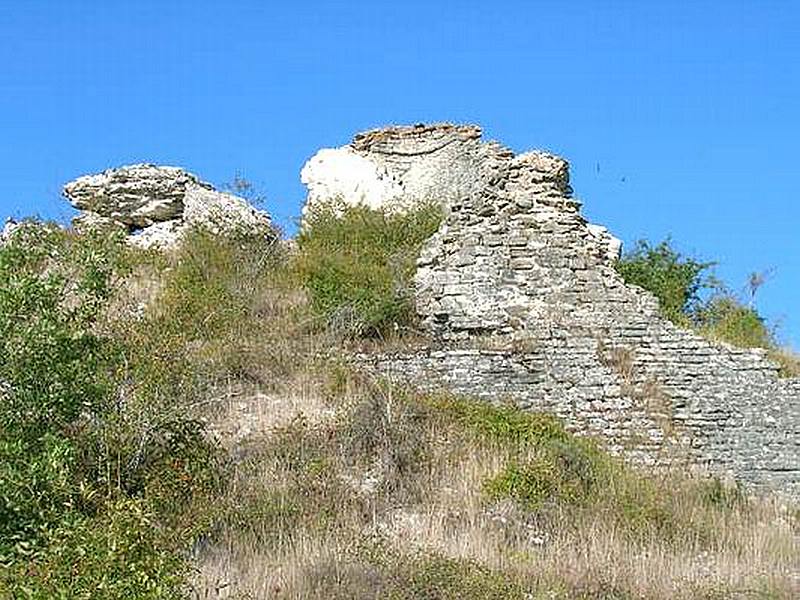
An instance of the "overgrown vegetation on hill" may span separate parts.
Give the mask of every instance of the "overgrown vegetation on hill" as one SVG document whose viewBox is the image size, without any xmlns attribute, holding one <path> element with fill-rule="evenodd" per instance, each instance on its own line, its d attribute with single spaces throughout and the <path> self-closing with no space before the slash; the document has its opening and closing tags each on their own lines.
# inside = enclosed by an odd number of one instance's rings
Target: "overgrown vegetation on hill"
<svg viewBox="0 0 800 600">
<path fill-rule="evenodd" d="M 723 598 L 739 593 L 765 598 L 790 598 L 797 590 L 799 516 L 773 499 L 753 500 L 731 485 L 674 474 L 643 475 L 565 431 L 556 418 L 446 395 L 419 394 L 352 372 L 340 359 L 343 335 L 372 335 L 408 325 L 408 291 L 415 253 L 438 219 L 432 212 L 402 218 L 355 210 L 341 221 L 315 222 L 294 253 L 265 240 L 221 238 L 195 231 L 174 256 L 134 252 L 112 237 L 82 237 L 33 227 L 0 250 L 0 597 L 21 598 L 654 598 Z"/>
<path fill-rule="evenodd" d="M 677 325 L 691 328 L 710 339 L 725 342 L 742 348 L 761 348 L 769 351 L 772 358 L 780 364 L 785 375 L 800 376 L 800 360 L 789 352 L 780 348 L 775 339 L 774 333 L 754 307 L 743 302 L 720 281 L 710 274 L 710 269 L 716 264 L 684 256 L 673 248 L 670 241 L 666 240 L 654 245 L 642 239 L 616 263 L 617 269 L 627 283 L 637 285 L 651 292 L 658 298 L 663 315 Z M 751 294 L 755 296 L 760 278 L 755 273 L 751 278 Z"/>
<path fill-rule="evenodd" d="M 438 229 L 442 217 L 440 205 L 430 202 L 412 210 L 388 212 L 361 206 L 342 211 L 337 207 L 320 207 L 306 218 L 305 225 L 297 240 L 300 251 L 297 267 L 314 311 L 325 319 L 328 328 L 337 330 L 346 336 L 383 335 L 395 328 L 408 326 L 413 320 L 413 285 L 411 281 L 422 244 Z"/>
</svg>

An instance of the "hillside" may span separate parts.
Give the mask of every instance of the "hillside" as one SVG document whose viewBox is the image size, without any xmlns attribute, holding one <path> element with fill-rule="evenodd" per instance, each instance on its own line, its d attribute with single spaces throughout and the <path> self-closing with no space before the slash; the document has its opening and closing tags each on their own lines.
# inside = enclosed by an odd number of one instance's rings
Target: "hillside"
<svg viewBox="0 0 800 600">
<path fill-rule="evenodd" d="M 74 231 L 29 222 L 8 229 L 0 250 L 0 408 L 0 595 L 15 598 L 794 598 L 800 591 L 800 512 L 797 507 L 800 379 L 783 377 L 765 350 L 741 349 L 706 339 L 665 319 L 653 294 L 626 284 L 614 267 L 620 246 L 604 228 L 587 224 L 570 192 L 566 162 L 543 152 L 515 156 L 498 144 L 482 142 L 475 127 L 432 126 L 381 130 L 357 136 L 351 145 L 314 158 L 303 172 L 310 196 L 298 239 L 284 242 L 263 213 L 187 174 L 143 165 L 70 183 L 66 194 L 84 210 Z"/>
</svg>

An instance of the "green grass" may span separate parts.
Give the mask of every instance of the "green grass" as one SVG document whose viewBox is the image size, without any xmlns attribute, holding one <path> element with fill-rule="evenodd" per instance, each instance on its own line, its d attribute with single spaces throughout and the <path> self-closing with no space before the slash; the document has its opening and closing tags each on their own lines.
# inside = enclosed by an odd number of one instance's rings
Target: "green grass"
<svg viewBox="0 0 800 600">
<path fill-rule="evenodd" d="M 405 211 L 390 213 L 361 206 L 349 208 L 341 215 L 333 208 L 321 208 L 307 218 L 297 240 L 300 251 L 296 264 L 303 285 L 308 292 L 312 307 L 328 326 L 347 336 L 366 336 L 385 335 L 397 328 L 410 326 L 414 320 L 412 279 L 421 246 L 438 228 L 442 217 L 439 205 L 430 203 Z"/>
</svg>

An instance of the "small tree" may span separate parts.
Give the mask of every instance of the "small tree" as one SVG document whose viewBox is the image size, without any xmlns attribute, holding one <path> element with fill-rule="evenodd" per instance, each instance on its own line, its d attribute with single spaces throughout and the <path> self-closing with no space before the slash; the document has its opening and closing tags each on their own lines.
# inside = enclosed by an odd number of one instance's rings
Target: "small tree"
<svg viewBox="0 0 800 600">
<path fill-rule="evenodd" d="M 672 248 L 668 239 L 654 245 L 642 240 L 617 263 L 617 268 L 627 283 L 638 285 L 651 292 L 659 299 L 663 315 L 679 326 L 694 328 L 706 337 L 742 347 L 776 348 L 773 333 L 754 307 L 754 296 L 767 279 L 769 272 L 754 273 L 750 275 L 747 285 L 747 302 L 742 301 L 722 283 L 707 272 L 715 263 L 686 258 Z M 710 292 L 707 297 L 703 297 L 704 290 Z"/>
<path fill-rule="evenodd" d="M 670 240 L 666 239 L 655 246 L 644 240 L 639 240 L 633 249 L 625 254 L 617 263 L 617 269 L 627 283 L 637 285 L 651 292 L 660 300 L 662 314 L 678 325 L 688 325 L 694 322 L 703 303 L 702 291 L 717 288 L 719 284 L 706 272 L 716 263 L 704 262 L 685 257 L 672 248 Z"/>
</svg>

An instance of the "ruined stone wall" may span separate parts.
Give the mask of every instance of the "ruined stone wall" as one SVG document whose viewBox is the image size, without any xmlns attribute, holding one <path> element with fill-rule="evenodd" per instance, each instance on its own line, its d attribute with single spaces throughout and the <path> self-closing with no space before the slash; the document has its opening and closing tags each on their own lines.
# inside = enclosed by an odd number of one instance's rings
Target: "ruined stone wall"
<svg viewBox="0 0 800 600">
<path fill-rule="evenodd" d="M 544 152 L 516 155 L 496 143 L 482 143 L 476 127 L 433 126 L 393 128 L 358 135 L 350 147 L 376 163 L 407 190 L 434 189 L 446 202 L 446 217 L 441 227 L 421 252 L 416 279 L 417 310 L 430 336 L 430 345 L 413 352 L 364 357 L 365 362 L 382 374 L 428 388 L 441 387 L 493 401 L 507 399 L 526 409 L 550 411 L 560 416 L 571 430 L 598 437 L 611 449 L 643 464 L 696 464 L 760 487 L 779 489 L 800 498 L 800 380 L 779 379 L 776 366 L 758 350 L 741 350 L 710 342 L 661 318 L 656 298 L 643 290 L 625 284 L 612 266 L 620 245 L 602 228 L 586 223 L 570 188 L 567 162 Z"/>
</svg>

